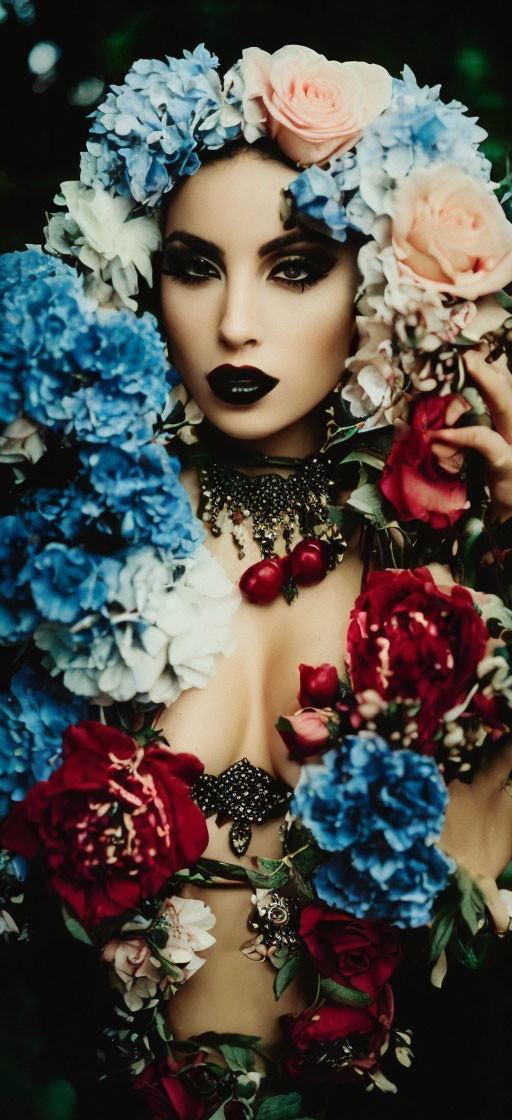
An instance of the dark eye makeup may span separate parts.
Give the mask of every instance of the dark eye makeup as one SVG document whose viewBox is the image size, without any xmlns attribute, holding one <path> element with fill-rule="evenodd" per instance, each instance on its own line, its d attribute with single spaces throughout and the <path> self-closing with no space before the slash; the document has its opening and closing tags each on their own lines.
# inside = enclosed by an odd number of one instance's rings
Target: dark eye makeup
<svg viewBox="0 0 512 1120">
<path fill-rule="evenodd" d="M 336 256 L 321 250 L 311 250 L 306 253 L 296 253 L 281 257 L 272 267 L 269 273 L 269 278 L 289 289 L 302 292 L 316 284 L 330 273 L 336 262 Z M 163 249 L 162 273 L 184 284 L 203 284 L 211 279 L 220 277 L 219 267 L 200 255 L 187 249 L 170 244 Z"/>
</svg>

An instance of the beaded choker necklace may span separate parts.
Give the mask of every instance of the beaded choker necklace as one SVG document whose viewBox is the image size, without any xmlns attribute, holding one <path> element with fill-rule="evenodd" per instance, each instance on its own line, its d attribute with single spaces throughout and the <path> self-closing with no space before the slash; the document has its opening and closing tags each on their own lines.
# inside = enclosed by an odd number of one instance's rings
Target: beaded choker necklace
<svg viewBox="0 0 512 1120">
<path fill-rule="evenodd" d="M 263 560 L 244 571 L 239 586 L 245 597 L 260 605 L 271 601 L 281 592 L 290 604 L 298 594 L 298 587 L 318 582 L 343 559 L 347 543 L 340 529 L 329 519 L 329 505 L 333 502 L 336 483 L 333 477 L 330 462 L 321 453 L 302 460 L 296 459 L 248 456 L 243 463 L 248 466 L 274 466 L 299 468 L 287 477 L 274 473 L 249 476 L 228 463 L 211 459 L 199 469 L 201 496 L 200 515 L 215 537 L 229 531 L 240 559 L 245 557 L 249 533 L 245 523 L 251 521 L 250 535 L 259 548 Z M 284 556 L 275 554 L 278 541 L 284 544 Z M 297 534 L 301 539 L 293 548 L 293 539 Z"/>
</svg>

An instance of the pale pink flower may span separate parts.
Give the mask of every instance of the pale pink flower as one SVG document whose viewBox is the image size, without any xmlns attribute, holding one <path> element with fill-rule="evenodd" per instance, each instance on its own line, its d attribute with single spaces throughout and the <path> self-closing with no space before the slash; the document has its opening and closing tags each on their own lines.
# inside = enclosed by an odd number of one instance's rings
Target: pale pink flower
<svg viewBox="0 0 512 1120">
<path fill-rule="evenodd" d="M 355 61 L 346 62 L 330 61 L 310 48 L 297 45 L 288 45 L 271 54 L 256 47 L 243 50 L 241 69 L 244 85 L 243 105 L 244 115 L 252 130 L 261 122 L 286 155 L 300 165 L 306 166 L 325 161 L 352 148 L 361 136 L 366 125 L 388 107 L 391 99 L 391 76 L 379 65 Z"/>
<path fill-rule="evenodd" d="M 165 972 L 159 959 L 154 955 L 141 929 L 148 929 L 150 924 L 128 923 L 124 928 L 126 938 L 113 938 L 104 947 L 101 958 L 112 966 L 111 985 L 121 992 L 128 1007 L 133 1011 L 139 1010 L 147 1000 L 155 998 L 157 991 L 168 997 L 173 985 L 185 983 L 205 962 L 197 953 L 210 947 L 215 941 L 208 931 L 215 923 L 215 917 L 209 907 L 200 900 L 172 896 L 163 903 L 158 920 L 159 927 L 167 933 L 167 939 L 159 951 L 162 958 L 176 968 L 174 977 Z"/>
<path fill-rule="evenodd" d="M 392 243 L 398 263 L 399 274 L 403 281 L 416 284 L 421 288 L 445 292 L 470 300 L 501 289 L 512 280 L 512 227 L 495 195 L 480 181 L 455 166 L 448 164 L 436 164 L 429 169 L 413 172 L 397 187 L 393 202 Z"/>
</svg>

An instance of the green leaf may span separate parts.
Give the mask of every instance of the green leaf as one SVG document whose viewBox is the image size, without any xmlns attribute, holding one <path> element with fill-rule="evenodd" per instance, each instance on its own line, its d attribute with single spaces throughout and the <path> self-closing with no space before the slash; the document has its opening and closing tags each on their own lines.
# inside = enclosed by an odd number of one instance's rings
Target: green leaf
<svg viewBox="0 0 512 1120">
<path fill-rule="evenodd" d="M 92 946 L 93 942 L 84 928 L 79 921 L 70 915 L 69 912 L 63 909 L 64 922 L 68 931 L 73 938 L 90 946 Z"/>
<path fill-rule="evenodd" d="M 431 929 L 430 938 L 430 952 L 429 957 L 432 962 L 436 962 L 439 958 L 443 950 L 449 941 L 452 935 L 455 922 L 456 910 L 450 908 L 450 911 L 439 916 L 434 921 Z"/>
<path fill-rule="evenodd" d="M 301 1120 L 301 1115 L 302 1103 L 301 1096 L 297 1093 L 282 1094 L 269 1098 L 262 1103 L 256 1116 L 256 1120 Z"/>
<path fill-rule="evenodd" d="M 229 1069 L 233 1071 L 252 1072 L 255 1064 L 253 1053 L 248 1049 L 227 1044 L 221 1044 L 219 1048 L 224 1057 Z"/>
<path fill-rule="evenodd" d="M 501 290 L 495 293 L 495 298 L 502 308 L 508 310 L 512 309 L 512 296 L 508 294 L 505 290 Z"/>
<path fill-rule="evenodd" d="M 338 428 L 336 435 L 328 440 L 326 445 L 327 449 L 341 442 L 343 442 L 349 439 L 359 431 L 359 425 L 355 424 L 345 428 Z"/>
<path fill-rule="evenodd" d="M 297 973 L 301 963 L 302 955 L 300 951 L 298 951 L 289 956 L 283 965 L 279 969 L 275 977 L 274 986 L 275 999 L 278 1000 L 288 986 L 292 981 Z"/>
<path fill-rule="evenodd" d="M 485 902 L 481 891 L 477 884 L 464 872 L 459 871 L 458 876 L 458 883 L 461 894 L 460 905 L 460 912 L 462 917 L 473 936 L 476 935 L 479 929 L 481 920 L 485 915 Z"/>
<path fill-rule="evenodd" d="M 347 505 L 361 512 L 378 528 L 385 528 L 397 524 L 396 521 L 390 521 L 384 512 L 383 500 L 381 492 L 377 485 L 372 483 L 367 483 L 354 490 L 347 501 Z"/>
<path fill-rule="evenodd" d="M 360 462 L 376 468 L 377 470 L 382 471 L 385 460 L 385 456 L 374 453 L 368 450 L 361 449 L 350 452 L 342 461 L 342 463 L 355 462 Z"/>
<path fill-rule="evenodd" d="M 371 996 L 364 992 L 354 988 L 344 986 L 331 979 L 325 978 L 321 980 L 321 988 L 332 998 L 337 1002 L 347 1003 L 354 1006 L 367 1007 L 372 1001 Z"/>
<path fill-rule="evenodd" d="M 198 861 L 196 867 L 203 873 L 207 880 L 211 880 L 212 875 L 226 879 L 231 879 L 237 881 L 249 879 L 246 869 L 241 866 L 236 865 L 222 861 L 214 860 L 205 858 Z"/>
<path fill-rule="evenodd" d="M 288 881 L 289 875 L 289 869 L 284 865 L 282 860 L 274 860 L 257 858 L 257 868 L 251 867 L 246 868 L 246 873 L 248 878 L 253 886 L 268 889 L 274 889 Z"/>
</svg>

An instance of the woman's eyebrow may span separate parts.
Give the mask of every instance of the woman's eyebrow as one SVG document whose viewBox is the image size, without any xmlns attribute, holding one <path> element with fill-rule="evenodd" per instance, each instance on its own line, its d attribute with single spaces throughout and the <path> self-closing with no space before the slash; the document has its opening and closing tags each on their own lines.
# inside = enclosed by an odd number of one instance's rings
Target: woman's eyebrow
<svg viewBox="0 0 512 1120">
<path fill-rule="evenodd" d="M 306 230 L 295 230 L 271 240 L 260 247 L 257 254 L 262 258 L 281 249 L 299 243 L 310 242 L 314 244 L 322 243 L 322 236 Z M 221 261 L 225 258 L 223 250 L 213 242 L 183 231 L 175 230 L 165 240 L 165 245 L 178 241 L 199 252 L 206 254 L 212 259 Z M 325 242 L 329 242 L 329 238 L 325 238 Z"/>
<path fill-rule="evenodd" d="M 164 244 L 167 245 L 175 241 L 179 241 L 195 250 L 208 255 L 211 259 L 222 260 L 224 257 L 224 253 L 221 248 L 214 243 L 210 241 L 184 231 L 173 231 L 170 235 L 165 238 Z"/>
</svg>

